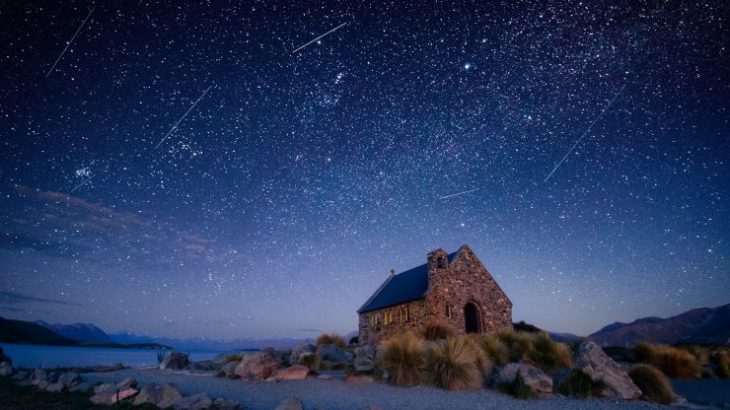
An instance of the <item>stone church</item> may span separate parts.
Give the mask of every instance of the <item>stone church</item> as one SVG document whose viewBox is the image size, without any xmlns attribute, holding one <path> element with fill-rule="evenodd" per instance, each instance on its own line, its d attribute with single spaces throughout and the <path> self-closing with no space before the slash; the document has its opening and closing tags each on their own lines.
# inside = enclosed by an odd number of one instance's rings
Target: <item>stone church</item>
<svg viewBox="0 0 730 410">
<path fill-rule="evenodd" d="M 433 321 L 452 326 L 458 334 L 491 332 L 506 329 L 512 329 L 512 303 L 478 258 L 467 245 L 462 245 L 457 252 L 449 254 L 440 248 L 427 254 L 427 263 L 398 274 L 393 272 L 358 311 L 359 317 L 359 343 L 379 343 L 391 336 L 410 330 L 417 332 L 426 324 Z"/>
</svg>

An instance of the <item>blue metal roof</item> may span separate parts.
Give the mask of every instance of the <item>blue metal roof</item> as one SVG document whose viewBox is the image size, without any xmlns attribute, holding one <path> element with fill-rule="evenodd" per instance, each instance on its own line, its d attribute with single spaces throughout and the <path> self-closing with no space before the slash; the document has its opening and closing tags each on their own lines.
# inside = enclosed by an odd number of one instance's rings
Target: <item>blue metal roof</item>
<svg viewBox="0 0 730 410">
<path fill-rule="evenodd" d="M 428 267 L 426 263 L 388 278 L 384 284 L 376 292 L 358 311 L 358 313 L 363 313 L 416 300 L 422 299 L 425 295 L 428 289 Z M 454 260 L 458 253 L 458 251 L 448 255 L 449 264 Z"/>
</svg>

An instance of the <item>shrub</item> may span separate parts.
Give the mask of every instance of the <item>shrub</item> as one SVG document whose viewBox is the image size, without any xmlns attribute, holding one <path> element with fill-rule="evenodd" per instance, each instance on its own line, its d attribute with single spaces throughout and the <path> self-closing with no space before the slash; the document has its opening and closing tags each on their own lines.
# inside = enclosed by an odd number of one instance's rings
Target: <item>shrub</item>
<svg viewBox="0 0 730 410">
<path fill-rule="evenodd" d="M 357 345 L 359 342 L 359 337 L 357 336 L 353 336 L 355 337 L 351 337 L 348 344 L 351 345 Z"/>
<path fill-rule="evenodd" d="M 537 397 L 532 391 L 526 384 L 523 378 L 519 372 L 518 372 L 515 379 L 512 383 L 501 383 L 497 385 L 497 389 L 502 392 L 513 396 L 520 399 L 529 399 Z"/>
<path fill-rule="evenodd" d="M 341 348 L 345 347 L 345 342 L 343 338 L 339 335 L 334 333 L 324 333 L 319 336 L 316 340 L 316 345 L 319 346 L 327 344 L 333 344 Z"/>
<path fill-rule="evenodd" d="M 644 343 L 639 343 L 634 349 L 634 356 L 637 361 L 651 365 L 659 369 L 667 376 L 671 378 L 698 378 L 700 375 L 700 368 L 696 357 L 691 353 L 685 350 L 665 345 L 652 345 Z"/>
<path fill-rule="evenodd" d="M 718 377 L 723 378 L 730 378 L 730 353 L 727 351 L 719 351 L 713 353 L 710 357 L 712 362 L 716 367 L 716 372 Z"/>
<path fill-rule="evenodd" d="M 478 356 L 478 351 L 468 338 L 462 337 L 450 337 L 444 342 L 431 343 L 426 350 L 425 359 L 425 374 L 428 382 L 437 387 L 453 391 L 480 389 L 483 381 L 482 374 L 477 364 Z"/>
<path fill-rule="evenodd" d="M 480 346 L 480 339 L 479 335 L 468 335 L 463 337 L 465 342 L 469 348 L 475 355 L 475 362 L 477 366 L 481 373 L 485 378 L 490 376 L 493 368 L 493 365 L 491 360 Z"/>
<path fill-rule="evenodd" d="M 558 385 L 558 392 L 566 396 L 569 396 L 581 398 L 589 398 L 592 396 L 594 389 L 594 383 L 589 375 L 579 369 L 573 369 L 567 378 L 566 378 Z"/>
<path fill-rule="evenodd" d="M 496 335 L 490 334 L 480 336 L 479 342 L 480 346 L 488 358 L 493 363 L 496 365 L 501 366 L 507 363 L 510 358 L 510 353 L 506 345 Z"/>
<path fill-rule="evenodd" d="M 423 342 L 421 338 L 409 332 L 391 338 L 384 343 L 383 348 L 382 364 L 389 374 L 389 380 L 392 384 L 399 385 L 414 385 L 419 383 L 421 378 L 421 371 L 424 361 L 422 350 Z"/>
<path fill-rule="evenodd" d="M 536 333 L 532 338 L 532 348 L 528 350 L 526 355 L 529 362 L 547 372 L 552 373 L 563 368 L 570 368 L 572 365 L 571 353 L 570 349 L 567 345 L 553 341 L 546 332 Z"/>
<path fill-rule="evenodd" d="M 640 389 L 646 398 L 652 401 L 664 404 L 671 404 L 674 400 L 674 394 L 668 379 L 661 371 L 652 366 L 644 364 L 638 364 L 633 366 L 629 372 L 629 375 L 633 381 Z"/>
<path fill-rule="evenodd" d="M 523 321 L 521 321 L 517 323 L 513 323 L 513 327 L 514 331 L 530 333 L 537 333 L 541 332 L 541 329 L 531 324 L 527 323 Z"/>
<path fill-rule="evenodd" d="M 450 337 L 454 337 L 455 333 L 451 327 L 438 321 L 431 321 L 424 326 L 422 333 L 424 338 L 429 341 L 442 340 L 448 339 Z"/>
<path fill-rule="evenodd" d="M 530 334 L 521 332 L 507 331 L 502 331 L 497 334 L 500 341 L 505 344 L 509 353 L 509 362 L 516 362 L 526 357 L 529 352 L 532 348 L 532 343 Z"/>
<path fill-rule="evenodd" d="M 298 357 L 298 364 L 306 366 L 311 370 L 309 371 L 315 371 L 319 370 L 321 364 L 319 355 L 315 353 L 311 353 L 307 352 L 302 354 Z"/>
</svg>

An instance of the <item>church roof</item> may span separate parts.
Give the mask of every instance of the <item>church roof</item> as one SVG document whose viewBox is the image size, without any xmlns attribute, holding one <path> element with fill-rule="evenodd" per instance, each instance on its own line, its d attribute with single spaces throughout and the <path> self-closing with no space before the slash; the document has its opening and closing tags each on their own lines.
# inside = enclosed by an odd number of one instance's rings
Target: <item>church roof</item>
<svg viewBox="0 0 730 410">
<path fill-rule="evenodd" d="M 391 275 L 365 303 L 358 311 L 359 314 L 424 298 L 428 289 L 428 267 L 427 263 L 395 275 Z M 459 251 L 447 255 L 449 264 L 455 259 Z"/>
</svg>

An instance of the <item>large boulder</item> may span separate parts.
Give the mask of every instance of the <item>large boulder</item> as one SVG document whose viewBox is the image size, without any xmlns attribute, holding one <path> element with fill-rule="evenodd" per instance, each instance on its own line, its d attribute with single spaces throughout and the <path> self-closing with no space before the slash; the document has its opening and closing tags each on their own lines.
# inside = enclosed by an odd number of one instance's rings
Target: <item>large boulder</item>
<svg viewBox="0 0 730 410">
<path fill-rule="evenodd" d="M 235 361 L 232 361 L 225 364 L 221 367 L 220 373 L 223 377 L 228 378 L 234 379 L 239 377 L 235 372 L 236 367 L 238 366 L 239 362 Z"/>
<path fill-rule="evenodd" d="M 94 404 L 101 405 L 111 405 L 115 404 L 119 401 L 132 397 L 139 393 L 137 389 L 131 388 L 121 390 L 105 390 L 97 393 L 93 395 L 90 399 Z"/>
<path fill-rule="evenodd" d="M 355 349 L 354 354 L 354 358 L 353 365 L 355 370 L 359 372 L 369 372 L 373 371 L 375 366 L 376 352 L 376 347 L 369 345 L 365 345 L 359 347 Z"/>
<path fill-rule="evenodd" d="M 184 353 L 173 351 L 166 351 L 159 365 L 160 369 L 169 369 L 178 370 L 183 369 L 188 366 L 189 360 L 188 355 Z"/>
<path fill-rule="evenodd" d="M 179 399 L 172 405 L 175 410 L 203 410 L 208 409 L 212 406 L 213 402 L 207 395 L 206 393 L 199 393 L 194 395 L 183 397 Z"/>
<path fill-rule="evenodd" d="M 325 344 L 318 347 L 317 353 L 322 361 L 326 361 L 330 363 L 334 366 L 343 365 L 347 364 L 347 356 L 343 349 L 333 344 Z"/>
<path fill-rule="evenodd" d="M 574 356 L 575 367 L 583 371 L 590 376 L 594 382 L 602 382 L 607 387 L 601 392 L 601 396 L 631 400 L 641 397 L 642 391 L 636 386 L 628 375 L 626 371 L 622 368 L 613 360 L 593 341 L 584 341 L 578 348 Z"/>
<path fill-rule="evenodd" d="M 48 376 L 47 372 L 45 370 L 39 369 L 35 369 L 32 374 L 31 377 L 31 381 L 33 385 L 37 385 L 42 382 L 47 382 L 46 380 Z"/>
<path fill-rule="evenodd" d="M 288 368 L 280 369 L 276 372 L 275 377 L 277 381 L 290 380 L 305 380 L 309 372 L 309 368 L 307 366 L 299 365 L 295 365 Z"/>
<path fill-rule="evenodd" d="M 45 389 L 47 392 L 54 393 L 58 393 L 62 392 L 65 388 L 64 384 L 60 382 L 56 382 L 48 385 Z"/>
<path fill-rule="evenodd" d="M 315 353 L 317 349 L 316 350 L 316 346 L 310 343 L 304 343 L 294 348 L 291 353 L 290 358 L 290 363 L 295 364 L 299 363 L 299 357 L 304 353 Z"/>
<path fill-rule="evenodd" d="M 169 384 L 165 384 L 161 385 L 153 382 L 145 386 L 139 393 L 133 403 L 135 407 L 144 404 L 151 404 L 163 409 L 174 405 L 176 401 L 183 397 L 182 393 L 175 385 Z"/>
<path fill-rule="evenodd" d="M 58 378 L 58 383 L 61 383 L 64 387 L 69 388 L 81 382 L 82 380 L 81 376 L 74 372 L 68 372 L 61 374 Z"/>
<path fill-rule="evenodd" d="M 115 388 L 118 390 L 124 390 L 130 388 L 136 388 L 138 383 L 135 379 L 131 377 L 127 377 L 121 381 L 117 383 L 116 382 Z"/>
<path fill-rule="evenodd" d="M 279 403 L 275 409 L 276 410 L 302 410 L 304 409 L 302 404 L 301 401 L 291 398 L 289 398 Z"/>
<path fill-rule="evenodd" d="M 244 357 L 236 367 L 234 371 L 236 375 L 245 380 L 256 380 L 261 381 L 273 376 L 273 375 L 280 366 L 268 352 L 260 352 L 256 354 Z"/>
<path fill-rule="evenodd" d="M 553 390 L 553 381 L 551 377 L 546 374 L 539 368 L 523 363 L 509 363 L 499 371 L 496 381 L 497 384 L 511 384 L 515 382 L 518 374 L 521 376 L 524 382 L 530 389 L 533 394 L 550 394 Z"/>
</svg>

